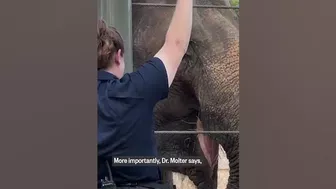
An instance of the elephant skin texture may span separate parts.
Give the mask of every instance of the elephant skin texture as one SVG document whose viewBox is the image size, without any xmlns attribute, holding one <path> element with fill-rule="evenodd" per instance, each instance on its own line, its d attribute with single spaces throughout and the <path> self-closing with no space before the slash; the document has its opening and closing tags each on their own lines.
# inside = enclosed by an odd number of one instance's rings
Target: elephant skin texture
<svg viewBox="0 0 336 189">
<path fill-rule="evenodd" d="M 155 107 L 155 116 L 156 130 L 184 130 L 183 120 L 192 119 L 198 124 L 188 124 L 191 130 L 228 131 L 237 131 L 239 124 L 239 31 L 237 18 L 233 10 L 211 9 L 198 8 L 194 10 L 193 26 L 191 38 L 187 52 L 183 59 L 172 84 L 170 88 L 168 98 L 161 101 Z M 239 189 L 239 134 L 213 134 L 173 136 L 167 134 L 158 136 L 160 153 L 168 153 L 183 156 L 184 152 L 180 145 L 184 144 L 186 137 L 196 142 L 196 146 L 201 149 L 198 155 L 203 156 L 209 168 L 195 168 L 204 175 L 214 172 L 217 166 L 216 156 L 218 156 L 218 143 L 222 146 L 226 153 L 229 161 L 230 173 L 227 189 Z M 133 23 L 133 49 L 134 65 L 136 69 L 155 54 L 163 45 L 166 33 L 175 8 L 173 7 L 134 6 L 132 11 Z M 227 0 L 194 0 L 195 4 L 210 5 L 229 5 Z M 176 0 L 133 0 L 133 3 L 176 3 Z M 165 140 L 176 143 L 176 147 L 169 150 L 162 146 Z M 191 177 L 187 172 L 178 171 Z"/>
<path fill-rule="evenodd" d="M 186 157 L 190 156 L 195 157 L 200 157 L 202 161 L 202 166 L 176 166 L 162 167 L 162 169 L 165 180 L 172 184 L 172 172 L 178 172 L 188 176 L 198 189 L 209 189 L 216 188 L 217 184 L 217 171 L 218 153 L 213 153 L 215 157 L 211 157 L 214 162 L 214 167 L 211 167 L 207 160 L 201 148 L 200 144 L 196 135 L 192 134 L 158 134 L 157 137 L 158 150 L 160 156 L 168 157 Z M 159 128 L 165 130 L 173 128 L 176 128 L 176 130 L 191 130 L 195 128 L 195 119 L 188 120 L 184 120 L 174 121 Z"/>
</svg>

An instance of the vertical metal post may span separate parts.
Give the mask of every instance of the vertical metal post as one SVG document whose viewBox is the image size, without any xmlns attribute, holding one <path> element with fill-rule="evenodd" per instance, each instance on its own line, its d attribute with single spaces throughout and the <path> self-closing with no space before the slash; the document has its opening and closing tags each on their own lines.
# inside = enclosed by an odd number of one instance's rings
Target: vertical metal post
<svg viewBox="0 0 336 189">
<path fill-rule="evenodd" d="M 129 73 L 133 71 L 133 53 L 132 48 L 133 44 L 132 37 L 132 0 L 98 0 L 98 18 L 102 18 L 106 21 L 109 26 L 115 27 L 119 31 L 123 38 L 125 46 L 125 73 Z"/>
</svg>

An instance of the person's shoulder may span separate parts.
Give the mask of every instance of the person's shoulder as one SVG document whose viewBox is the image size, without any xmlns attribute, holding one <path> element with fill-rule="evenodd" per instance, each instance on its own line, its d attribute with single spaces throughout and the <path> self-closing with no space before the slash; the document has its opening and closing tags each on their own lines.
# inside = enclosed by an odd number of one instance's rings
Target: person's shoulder
<svg viewBox="0 0 336 189">
<path fill-rule="evenodd" d="M 165 66 L 163 62 L 160 58 L 156 57 L 153 57 L 140 66 L 136 71 L 130 74 L 131 81 L 135 80 L 140 81 L 148 87 L 153 89 L 157 87 L 160 85 L 159 89 L 160 88 L 168 88 L 168 79 L 166 70 Z"/>
<path fill-rule="evenodd" d="M 145 62 L 138 70 L 148 72 L 148 74 L 157 74 L 158 72 L 164 76 L 166 76 L 166 70 L 165 66 L 163 62 L 160 58 L 156 57 L 153 57 Z"/>
<path fill-rule="evenodd" d="M 103 97 L 104 96 L 111 99 L 118 98 L 116 99 L 135 98 L 139 99 L 143 98 L 143 95 L 136 82 L 132 78 L 131 74 L 126 73 L 120 79 L 115 77 L 106 79 L 106 80 L 99 83 L 98 88 L 98 95 Z"/>
<path fill-rule="evenodd" d="M 128 75 L 133 83 L 138 89 L 138 90 L 143 92 L 143 94 L 145 94 L 148 99 L 151 99 L 156 102 L 157 101 L 167 97 L 169 87 L 168 82 L 168 78 L 165 66 L 163 62 L 160 58 L 156 57 L 153 57 L 140 66 L 136 71 Z M 155 91 L 155 93 L 152 92 Z"/>
<path fill-rule="evenodd" d="M 156 64 L 160 66 L 163 66 L 164 68 L 164 64 L 162 60 L 158 57 L 153 57 L 146 62 L 148 63 L 153 64 L 157 65 Z"/>
</svg>

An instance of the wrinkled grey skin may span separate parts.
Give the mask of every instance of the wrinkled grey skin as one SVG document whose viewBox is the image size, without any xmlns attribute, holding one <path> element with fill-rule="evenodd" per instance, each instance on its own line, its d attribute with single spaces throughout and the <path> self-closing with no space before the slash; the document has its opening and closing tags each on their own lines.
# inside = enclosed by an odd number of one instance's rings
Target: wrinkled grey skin
<svg viewBox="0 0 336 189">
<path fill-rule="evenodd" d="M 237 21 L 232 10 L 204 9 L 194 9 L 194 20 L 191 41 L 189 45 L 188 51 L 183 59 L 170 90 L 168 98 L 159 102 L 155 109 L 155 119 L 158 130 L 174 122 L 189 118 L 196 114 L 201 120 L 204 130 L 238 130 L 239 120 L 239 34 Z M 145 7 L 133 6 L 133 26 L 134 58 L 135 68 L 137 68 L 156 53 L 163 44 L 165 35 L 175 8 L 169 7 Z M 223 146 L 229 160 L 230 175 L 227 189 L 235 189 L 239 188 L 239 135 L 235 134 L 225 134 L 223 135 L 213 134 L 209 136 Z M 222 0 L 194 0 L 196 4 L 202 4 L 229 5 Z M 152 3 L 176 3 L 176 0 L 133 0 L 133 2 Z M 176 128 L 172 128 L 168 130 L 176 130 Z M 175 150 L 179 152 L 180 148 Z M 181 129 L 183 124 L 180 124 Z"/>
<path fill-rule="evenodd" d="M 202 162 L 202 166 L 191 166 L 185 167 L 177 166 L 163 167 L 162 170 L 167 177 L 166 179 L 172 183 L 172 171 L 181 173 L 188 176 L 198 189 L 209 189 L 216 188 L 217 184 L 217 166 L 212 173 L 212 171 L 203 154 L 199 145 L 198 140 L 196 135 L 192 134 L 158 134 L 157 137 L 158 150 L 160 156 L 171 157 L 179 157 L 194 156 L 201 157 Z M 185 120 L 180 120 L 171 122 L 160 127 L 159 130 L 171 130 L 172 128 L 175 130 L 193 130 L 195 127 L 196 115 L 195 115 Z"/>
</svg>

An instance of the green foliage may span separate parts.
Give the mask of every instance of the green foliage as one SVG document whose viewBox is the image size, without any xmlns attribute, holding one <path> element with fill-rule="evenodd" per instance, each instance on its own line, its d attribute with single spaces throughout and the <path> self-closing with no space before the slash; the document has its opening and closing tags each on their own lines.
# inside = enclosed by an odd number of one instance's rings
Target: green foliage
<svg viewBox="0 0 336 189">
<path fill-rule="evenodd" d="M 230 0 L 230 4 L 233 6 L 239 6 L 239 0 Z M 238 17 L 239 17 L 239 9 L 235 9 L 235 11 Z"/>
<path fill-rule="evenodd" d="M 230 2 L 232 6 L 239 6 L 239 0 L 231 0 Z"/>
</svg>

